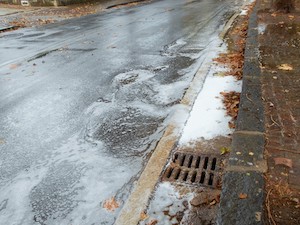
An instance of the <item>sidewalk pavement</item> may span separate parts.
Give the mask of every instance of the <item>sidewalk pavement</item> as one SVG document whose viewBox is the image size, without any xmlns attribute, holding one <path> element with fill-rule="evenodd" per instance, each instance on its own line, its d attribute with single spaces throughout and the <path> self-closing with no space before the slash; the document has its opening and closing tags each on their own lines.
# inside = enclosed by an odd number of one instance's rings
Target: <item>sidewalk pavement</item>
<svg viewBox="0 0 300 225">
<path fill-rule="evenodd" d="M 266 175 L 266 185 L 267 221 L 271 224 L 300 224 L 300 206 L 299 202 L 300 196 L 300 2 L 296 0 L 296 11 L 288 14 L 280 13 L 272 13 L 268 9 L 271 0 L 261 0 L 261 9 L 259 15 L 259 23 L 262 29 L 259 39 L 261 62 L 262 67 L 261 71 L 262 75 L 262 89 L 264 102 L 265 116 L 266 141 L 265 154 L 268 164 L 268 171 Z"/>
<path fill-rule="evenodd" d="M 288 15 L 281 12 L 273 12 L 270 8 L 271 0 L 258 0 L 250 19 L 246 45 L 243 81 L 243 87 L 237 124 L 237 128 L 233 136 L 232 150 L 227 171 L 224 177 L 221 197 L 220 210 L 218 216 L 218 224 L 230 225 L 275 224 L 285 225 L 300 224 L 300 207 L 299 203 L 300 195 L 300 48 L 300 3 L 296 2 L 296 10 Z"/>
</svg>

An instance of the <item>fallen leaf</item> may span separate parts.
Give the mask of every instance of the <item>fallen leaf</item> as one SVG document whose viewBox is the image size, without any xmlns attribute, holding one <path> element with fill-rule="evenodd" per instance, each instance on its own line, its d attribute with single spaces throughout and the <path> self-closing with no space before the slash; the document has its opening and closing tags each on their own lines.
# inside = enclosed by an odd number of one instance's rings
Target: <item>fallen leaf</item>
<svg viewBox="0 0 300 225">
<path fill-rule="evenodd" d="M 222 147 L 220 151 L 221 151 L 221 155 L 223 155 L 230 152 L 230 148 L 226 147 Z"/>
<path fill-rule="evenodd" d="M 214 75 L 216 76 L 225 77 L 226 76 L 226 72 L 219 72 Z"/>
<path fill-rule="evenodd" d="M 112 212 L 120 206 L 120 205 L 115 199 L 115 197 L 112 197 L 112 198 L 105 200 L 104 205 L 103 203 L 103 208 L 107 209 L 107 210 Z"/>
<path fill-rule="evenodd" d="M 260 222 L 262 219 L 262 213 L 260 212 L 255 212 L 255 221 Z"/>
<path fill-rule="evenodd" d="M 230 121 L 229 120 L 228 125 L 230 129 L 234 129 L 236 127 L 234 122 Z"/>
<path fill-rule="evenodd" d="M 239 196 L 240 199 L 245 199 L 249 196 L 248 195 L 244 193 L 240 193 Z"/>
<path fill-rule="evenodd" d="M 211 201 L 209 205 L 211 206 L 216 204 L 217 202 L 218 201 L 214 200 L 212 202 Z"/>
<path fill-rule="evenodd" d="M 5 140 L 0 138 L 0 144 L 5 144 L 6 143 Z"/>
<path fill-rule="evenodd" d="M 15 69 L 21 65 L 19 64 L 12 64 L 8 67 L 11 69 Z"/>
<path fill-rule="evenodd" d="M 284 165 L 290 168 L 292 168 L 293 163 L 291 159 L 280 157 L 276 158 L 274 158 L 275 165 Z"/>
<path fill-rule="evenodd" d="M 140 220 L 144 220 L 148 218 L 149 216 L 144 212 L 143 211 L 140 215 Z"/>
<path fill-rule="evenodd" d="M 292 65 L 288 64 L 282 64 L 276 67 L 279 68 L 277 69 L 288 71 L 292 71 L 293 69 Z"/>
<path fill-rule="evenodd" d="M 158 222 L 158 220 L 152 220 L 146 225 L 156 225 Z"/>
<path fill-rule="evenodd" d="M 289 174 L 287 173 L 281 172 L 280 174 L 283 176 L 288 177 Z"/>
</svg>

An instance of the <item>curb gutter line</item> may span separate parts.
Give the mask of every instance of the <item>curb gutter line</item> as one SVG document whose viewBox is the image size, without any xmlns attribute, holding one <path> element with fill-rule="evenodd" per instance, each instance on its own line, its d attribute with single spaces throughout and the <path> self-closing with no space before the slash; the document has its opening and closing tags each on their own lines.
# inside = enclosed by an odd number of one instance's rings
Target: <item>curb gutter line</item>
<svg viewBox="0 0 300 225">
<path fill-rule="evenodd" d="M 141 214 L 146 210 L 150 197 L 153 192 L 161 174 L 169 157 L 171 152 L 179 141 L 178 130 L 182 131 L 183 127 L 175 122 L 168 125 L 163 135 L 155 149 L 146 166 L 127 200 L 124 205 L 115 222 L 115 225 L 137 225 L 141 219 Z M 189 114 L 198 95 L 199 91 L 201 91 L 203 84 L 211 66 L 212 62 L 204 59 L 191 84 L 180 103 L 183 107 L 175 112 L 170 121 L 176 121 L 179 114 L 185 124 L 189 117 Z M 236 12 L 229 20 L 224 27 L 222 32 L 220 33 L 219 37 L 223 40 L 229 30 L 240 12 Z M 242 7 L 246 5 L 245 3 Z"/>
</svg>

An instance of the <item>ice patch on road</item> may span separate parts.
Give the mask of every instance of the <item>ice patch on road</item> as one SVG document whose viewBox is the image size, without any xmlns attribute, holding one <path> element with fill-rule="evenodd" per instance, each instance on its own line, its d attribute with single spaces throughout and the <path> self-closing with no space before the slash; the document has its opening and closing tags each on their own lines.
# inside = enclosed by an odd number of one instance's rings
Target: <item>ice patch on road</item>
<svg viewBox="0 0 300 225">
<path fill-rule="evenodd" d="M 102 203 L 113 196 L 122 204 L 126 198 L 134 178 L 135 180 L 144 160 L 140 157 L 134 157 L 118 159 L 112 155 L 103 153 L 104 149 L 103 145 L 99 142 L 95 143 L 90 143 L 81 139 L 81 135 L 77 134 L 55 150 L 52 156 L 49 156 L 35 166 L 20 174 L 0 189 L 0 224 L 33 224 L 37 223 L 50 225 L 63 224 L 81 225 L 82 224 L 113 224 L 115 216 L 119 213 L 119 209 L 113 212 L 109 212 L 103 208 Z"/>
<path fill-rule="evenodd" d="M 143 70 L 133 70 L 128 72 L 122 73 L 120 74 L 115 77 L 113 82 L 115 86 L 124 85 L 128 85 L 134 83 L 139 83 L 147 80 L 155 76 L 155 74 L 150 72 L 151 71 Z"/>
<path fill-rule="evenodd" d="M 160 104 L 165 105 L 171 104 L 174 103 L 175 105 L 175 101 L 179 101 L 176 103 L 179 103 L 180 97 L 179 95 L 178 97 L 178 93 L 182 93 L 184 89 L 185 89 L 187 85 L 187 81 L 183 80 L 179 80 L 179 81 L 172 83 L 168 84 L 160 85 L 157 84 L 153 85 L 153 88 L 157 94 L 154 97 L 155 101 Z M 174 90 L 180 90 L 180 92 L 174 92 Z"/>
<path fill-rule="evenodd" d="M 47 168 L 40 168 L 36 167 L 21 173 L 13 180 L 7 182 L 7 184 L 0 189 L 0 218 L 1 224 L 32 224 L 33 215 L 29 206 L 30 202 L 29 195 L 31 190 L 40 182 L 47 172 Z"/>
<path fill-rule="evenodd" d="M 178 51 L 180 48 L 187 44 L 187 42 L 182 38 L 180 39 L 179 39 L 175 41 L 168 45 L 164 46 L 163 50 L 161 51 L 161 55 L 164 56 L 171 57 L 169 58 L 176 57 L 177 54 L 179 54 Z"/>
<path fill-rule="evenodd" d="M 211 139 L 218 136 L 225 136 L 233 131 L 228 127 L 228 122 L 232 119 L 227 115 L 222 102 L 222 97 L 219 92 L 224 92 L 235 91 L 240 92 L 242 82 L 237 80 L 231 76 L 223 76 L 223 77 L 214 75 L 215 70 L 212 70 L 206 79 L 203 88 L 199 94 L 196 100 L 186 125 L 183 131 L 182 137 L 180 139 L 179 144 L 182 145 L 187 144 L 200 138 L 207 139 Z"/>
</svg>

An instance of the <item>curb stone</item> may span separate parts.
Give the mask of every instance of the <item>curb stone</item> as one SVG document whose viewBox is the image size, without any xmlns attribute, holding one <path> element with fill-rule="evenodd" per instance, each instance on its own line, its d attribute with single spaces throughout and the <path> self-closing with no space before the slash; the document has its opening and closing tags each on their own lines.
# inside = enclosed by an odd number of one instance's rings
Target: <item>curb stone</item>
<svg viewBox="0 0 300 225">
<path fill-rule="evenodd" d="M 264 178 L 263 174 L 267 169 L 267 165 L 264 156 L 265 134 L 264 136 L 264 112 L 262 103 L 261 77 L 259 62 L 258 37 L 258 27 L 257 16 L 259 1 L 257 1 L 249 20 L 248 32 L 246 42 L 245 54 L 245 59 L 243 71 L 243 84 L 236 130 L 233 135 L 232 148 L 229 160 L 223 180 L 222 192 L 221 193 L 220 207 L 217 218 L 217 225 L 257 225 L 264 224 L 263 219 L 264 201 L 265 197 L 264 190 Z"/>
</svg>

